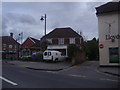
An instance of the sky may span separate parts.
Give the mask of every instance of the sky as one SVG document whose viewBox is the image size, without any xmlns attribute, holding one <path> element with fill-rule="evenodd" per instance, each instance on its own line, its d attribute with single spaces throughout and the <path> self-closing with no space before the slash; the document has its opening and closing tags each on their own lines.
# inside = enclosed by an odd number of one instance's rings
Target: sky
<svg viewBox="0 0 120 90">
<path fill-rule="evenodd" d="M 28 37 L 32 37 L 38 39 L 40 39 L 43 35 L 44 37 L 44 21 L 42 21 L 40 20 L 41 16 L 47 15 L 47 20 L 46 18 L 47 24 L 47 34 L 56 28 L 59 28 L 70 27 L 74 30 L 79 33 L 81 32 L 85 39 L 90 40 L 95 37 L 98 38 L 98 22 L 96 14 L 96 10 L 95 7 L 97 7 L 107 2 L 109 0 L 106 0 L 106 2 L 2 2 L 2 35 L 4 36 L 8 36 L 11 31 L 14 35 L 14 38 L 17 39 L 19 35 L 19 33 L 23 32 L 23 41 Z"/>
</svg>

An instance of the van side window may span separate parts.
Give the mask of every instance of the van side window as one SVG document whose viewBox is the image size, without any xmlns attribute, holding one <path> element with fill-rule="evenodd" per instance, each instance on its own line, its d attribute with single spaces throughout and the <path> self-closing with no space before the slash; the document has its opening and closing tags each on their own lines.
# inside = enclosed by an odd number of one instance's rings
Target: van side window
<svg viewBox="0 0 120 90">
<path fill-rule="evenodd" d="M 51 56 L 51 52 L 48 52 L 48 56 Z"/>
<path fill-rule="evenodd" d="M 45 51 L 44 56 L 47 56 L 47 52 L 46 53 Z"/>
<path fill-rule="evenodd" d="M 56 55 L 58 55 L 57 52 Z"/>
</svg>

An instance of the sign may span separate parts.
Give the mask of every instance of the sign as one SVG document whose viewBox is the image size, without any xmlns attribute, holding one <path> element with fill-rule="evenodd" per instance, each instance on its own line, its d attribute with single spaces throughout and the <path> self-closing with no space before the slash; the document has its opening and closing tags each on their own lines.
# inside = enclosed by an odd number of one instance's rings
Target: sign
<svg viewBox="0 0 120 90">
<path fill-rule="evenodd" d="M 106 35 L 106 40 L 115 39 L 120 39 L 120 35 L 119 34 L 117 35 Z"/>
<path fill-rule="evenodd" d="M 104 48 L 104 45 L 102 44 L 99 45 L 100 48 Z"/>
</svg>

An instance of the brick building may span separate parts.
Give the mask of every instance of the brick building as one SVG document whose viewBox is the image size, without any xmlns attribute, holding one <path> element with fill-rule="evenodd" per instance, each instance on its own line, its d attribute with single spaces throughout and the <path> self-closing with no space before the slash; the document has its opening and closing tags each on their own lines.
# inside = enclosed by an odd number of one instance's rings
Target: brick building
<svg viewBox="0 0 120 90">
<path fill-rule="evenodd" d="M 2 47 L 2 52 L 1 50 L 2 55 L 2 59 L 9 59 L 13 60 L 14 59 L 18 59 L 19 55 L 19 48 L 20 44 L 13 38 L 13 33 L 10 33 L 10 36 L 2 36 L 0 37 L 2 40 L 2 45 L 1 43 Z"/>
<path fill-rule="evenodd" d="M 32 53 L 39 51 L 40 51 L 40 41 L 34 38 L 30 37 L 28 37 L 23 43 L 20 48 L 21 54 L 20 56 L 27 56 L 32 55 Z"/>
<path fill-rule="evenodd" d="M 83 39 L 81 35 L 80 35 L 71 28 L 69 27 L 67 28 L 56 28 L 52 31 L 46 35 L 41 38 L 41 47 L 43 50 L 48 49 L 57 50 L 62 52 L 62 54 L 67 56 L 67 46 L 70 44 L 75 44 L 79 46 L 80 46 L 80 45 L 83 41 Z M 44 42 L 49 42 L 47 44 L 48 44 L 46 48 L 45 44 L 47 43 Z"/>
</svg>

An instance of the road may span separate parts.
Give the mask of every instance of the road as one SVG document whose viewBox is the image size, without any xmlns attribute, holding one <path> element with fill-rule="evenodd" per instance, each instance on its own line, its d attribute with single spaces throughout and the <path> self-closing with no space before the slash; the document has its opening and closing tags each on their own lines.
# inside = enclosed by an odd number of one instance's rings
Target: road
<svg viewBox="0 0 120 90">
<path fill-rule="evenodd" d="M 100 79 L 105 75 L 102 76 L 102 74 L 97 78 L 93 79 L 95 78 L 88 77 L 89 75 L 89 71 L 88 74 L 87 78 L 86 76 L 80 76 L 68 74 L 66 74 L 58 72 L 59 73 L 55 72 L 51 72 L 43 71 L 33 70 L 18 66 L 14 65 L 11 65 L 7 63 L 3 62 L 2 69 L 3 71 L 2 75 L 0 79 L 2 79 L 2 84 L 3 88 L 118 88 L 118 82 L 114 77 L 110 77 L 112 78 L 110 79 L 105 80 L 104 78 Z"/>
</svg>

